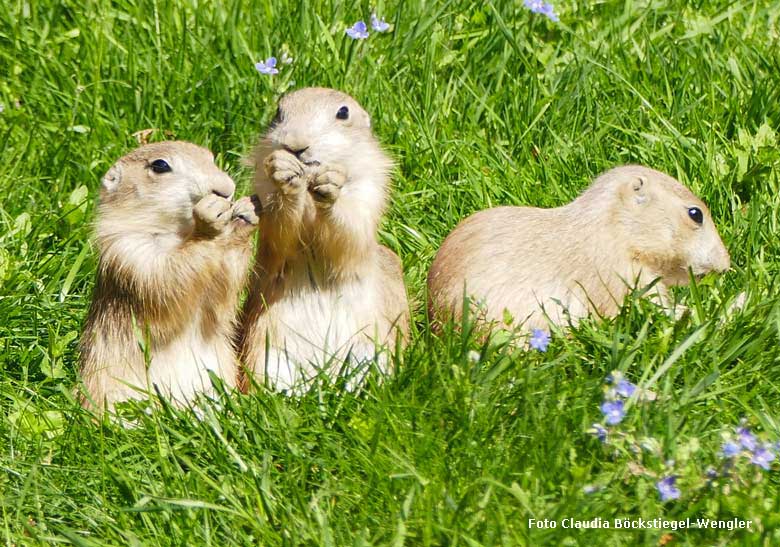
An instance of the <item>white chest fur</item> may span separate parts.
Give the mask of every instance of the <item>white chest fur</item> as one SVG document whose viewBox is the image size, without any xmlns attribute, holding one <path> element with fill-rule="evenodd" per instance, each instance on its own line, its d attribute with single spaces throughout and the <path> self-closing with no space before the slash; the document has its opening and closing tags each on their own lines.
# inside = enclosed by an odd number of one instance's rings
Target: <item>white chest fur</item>
<svg viewBox="0 0 780 547">
<path fill-rule="evenodd" d="M 353 365 L 360 366 L 375 359 L 387 334 L 387 327 L 377 315 L 378 305 L 375 301 L 378 292 L 373 277 L 368 281 L 358 280 L 326 288 L 317 288 L 310 285 L 303 285 L 270 308 L 267 317 L 269 350 L 266 356 L 262 375 L 278 389 L 291 389 L 316 375 L 319 371 L 327 370 L 331 373 Z M 383 358 L 377 361 L 383 366 Z"/>
<path fill-rule="evenodd" d="M 224 380 L 229 387 L 236 385 L 237 369 L 231 348 L 227 342 L 219 337 L 204 338 L 194 321 L 192 326 L 179 336 L 162 346 L 151 346 L 151 359 L 147 367 L 140 363 L 122 367 L 112 366 L 111 378 L 106 386 L 107 390 L 106 395 L 109 402 L 116 402 L 131 398 L 146 398 L 145 392 L 154 393 L 156 388 L 166 397 L 180 404 L 186 404 L 194 399 L 199 393 L 214 393 L 209 370 Z"/>
</svg>

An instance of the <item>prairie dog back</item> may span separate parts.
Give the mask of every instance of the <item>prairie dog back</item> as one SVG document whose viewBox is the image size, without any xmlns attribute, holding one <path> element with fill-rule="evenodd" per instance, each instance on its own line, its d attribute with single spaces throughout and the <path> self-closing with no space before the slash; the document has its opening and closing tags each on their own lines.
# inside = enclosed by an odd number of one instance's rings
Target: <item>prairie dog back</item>
<svg viewBox="0 0 780 547">
<path fill-rule="evenodd" d="M 585 192 L 568 205 L 551 209 L 524 207 L 499 207 L 478 212 L 460 223 L 446 239 L 433 261 L 428 279 L 430 314 L 440 319 L 460 316 L 464 289 L 487 321 L 502 321 L 505 309 L 525 330 L 548 327 L 545 312 L 555 325 L 578 320 L 592 311 L 608 316 L 616 313 L 626 294 L 635 282 L 645 286 L 658 277 L 657 294 L 665 301 L 668 286 L 688 283 L 688 267 L 698 276 L 730 268 L 729 255 L 720 238 L 706 205 L 683 185 L 668 175 L 646 167 L 631 165 L 610 170 L 598 177 Z"/>
</svg>

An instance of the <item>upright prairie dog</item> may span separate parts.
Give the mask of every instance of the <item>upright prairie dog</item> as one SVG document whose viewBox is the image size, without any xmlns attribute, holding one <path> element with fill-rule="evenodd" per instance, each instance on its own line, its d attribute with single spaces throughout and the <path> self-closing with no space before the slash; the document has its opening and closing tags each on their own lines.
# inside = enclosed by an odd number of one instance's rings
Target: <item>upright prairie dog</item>
<svg viewBox="0 0 780 547">
<path fill-rule="evenodd" d="M 477 306 L 476 314 L 491 322 L 503 320 L 504 310 L 508 311 L 516 324 L 527 330 L 548 327 L 546 313 L 553 324 L 575 323 L 593 310 L 605 317 L 616 314 L 624 298 L 634 284 L 645 286 L 660 278 L 655 288 L 663 303 L 667 303 L 667 287 L 688 283 L 688 267 L 696 276 L 729 269 L 730 259 L 705 204 L 679 182 L 666 174 L 643 166 L 630 165 L 612 169 L 598 177 L 584 193 L 568 205 L 551 209 L 524 207 L 498 207 L 479 212 L 461 222 L 445 240 L 434 260 L 428 277 L 429 311 L 435 318 L 460 317 L 465 292 Z"/>
<path fill-rule="evenodd" d="M 372 134 L 369 116 L 353 98 L 334 89 L 304 88 L 282 97 L 274 120 L 254 152 L 255 189 L 263 208 L 259 226 L 263 237 L 258 246 L 256 260 L 242 320 L 241 360 L 258 379 L 265 378 L 278 389 L 298 389 L 321 370 L 331 373 L 341 367 L 348 356 L 358 362 L 376 359 L 384 367 L 387 355 L 378 351 L 379 345 L 394 346 L 397 335 L 405 336 L 408 326 L 408 306 L 400 260 L 391 250 L 377 243 L 377 227 L 386 205 L 391 161 Z"/>
<path fill-rule="evenodd" d="M 215 165 L 212 154 L 206 149 L 187 142 L 161 142 L 142 146 L 119 160 L 103 178 L 96 224 L 96 239 L 99 252 L 99 266 L 93 298 L 80 345 L 82 378 L 86 390 L 84 405 L 99 409 L 125 400 L 144 398 L 146 392 L 155 388 L 178 403 L 189 401 L 198 393 L 209 393 L 212 385 L 207 371 L 212 371 L 229 386 L 237 385 L 238 367 L 232 343 L 238 297 L 245 278 L 251 250 L 251 234 L 259 221 L 251 198 L 230 202 L 235 186 L 230 177 Z"/>
</svg>

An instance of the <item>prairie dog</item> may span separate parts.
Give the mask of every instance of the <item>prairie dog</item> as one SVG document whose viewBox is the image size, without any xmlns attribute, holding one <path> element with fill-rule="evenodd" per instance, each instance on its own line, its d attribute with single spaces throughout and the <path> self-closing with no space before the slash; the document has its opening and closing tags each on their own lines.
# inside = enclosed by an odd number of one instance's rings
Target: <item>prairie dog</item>
<svg viewBox="0 0 780 547">
<path fill-rule="evenodd" d="M 346 358 L 359 362 L 376 359 L 379 345 L 394 346 L 399 331 L 403 337 L 408 327 L 408 306 L 400 260 L 391 250 L 377 243 L 377 227 L 386 205 L 391 161 L 372 134 L 369 116 L 353 98 L 334 89 L 304 88 L 282 96 L 276 116 L 252 156 L 256 170 L 254 186 L 263 208 L 259 225 L 263 237 L 259 243 L 247 301 L 242 314 L 241 362 L 259 379 L 266 377 L 277 389 L 297 389 L 321 370 L 332 372 L 342 367 Z M 384 352 L 377 360 L 381 367 L 387 365 Z"/>
<path fill-rule="evenodd" d="M 198 393 L 210 391 L 212 385 L 207 373 L 210 369 L 229 386 L 237 385 L 238 367 L 231 341 L 234 332 L 237 301 L 246 273 L 251 250 L 251 234 L 258 221 L 253 201 L 247 198 L 231 203 L 235 187 L 231 178 L 214 164 L 212 154 L 206 149 L 187 142 L 161 142 L 142 146 L 119 160 L 103 177 L 96 223 L 96 241 L 99 253 L 99 266 L 93 298 L 80 344 L 81 373 L 86 391 L 83 403 L 101 410 L 123 400 L 143 398 L 154 387 L 179 404 L 190 400 Z M 143 345 L 151 358 L 147 368 Z"/>
<path fill-rule="evenodd" d="M 462 309 L 464 289 L 487 321 L 502 321 L 505 309 L 524 330 L 548 327 L 545 312 L 554 324 L 574 323 L 594 310 L 605 317 L 616 314 L 624 298 L 635 283 L 645 286 L 660 277 L 655 288 L 662 302 L 667 303 L 667 286 L 688 283 L 688 267 L 696 276 L 729 269 L 730 259 L 705 204 L 677 180 L 661 172 L 643 166 L 629 165 L 610 170 L 598 177 L 585 192 L 568 205 L 551 209 L 524 207 L 499 207 L 481 211 L 464 220 L 448 235 L 433 262 L 428 278 L 429 312 L 436 318 L 459 317 Z"/>
</svg>

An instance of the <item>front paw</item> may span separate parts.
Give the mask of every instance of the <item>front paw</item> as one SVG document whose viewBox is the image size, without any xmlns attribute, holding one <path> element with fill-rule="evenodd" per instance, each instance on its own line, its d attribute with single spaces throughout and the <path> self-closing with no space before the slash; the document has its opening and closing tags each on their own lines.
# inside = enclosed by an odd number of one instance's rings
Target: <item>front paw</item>
<svg viewBox="0 0 780 547">
<path fill-rule="evenodd" d="M 345 170 L 339 166 L 329 165 L 318 165 L 312 169 L 310 176 L 309 190 L 313 198 L 318 204 L 325 205 L 332 205 L 339 197 L 343 186 L 347 179 L 347 175 Z"/>
<path fill-rule="evenodd" d="M 195 206 L 193 210 L 193 216 L 195 224 L 195 234 L 204 237 L 212 237 L 222 232 L 226 227 L 230 221 L 231 217 L 229 213 L 231 209 L 231 202 L 227 199 L 212 193 L 202 198 Z"/>
<path fill-rule="evenodd" d="M 276 150 L 268 155 L 264 161 L 264 166 L 265 172 L 268 177 L 276 186 L 279 190 L 285 194 L 296 194 L 301 192 L 305 187 L 305 166 L 292 154 L 285 150 Z"/>
<path fill-rule="evenodd" d="M 259 215 L 261 211 L 261 205 L 258 197 L 254 195 L 243 197 L 234 203 L 231 209 L 231 222 L 234 231 L 245 233 L 249 233 L 259 224 Z"/>
</svg>

